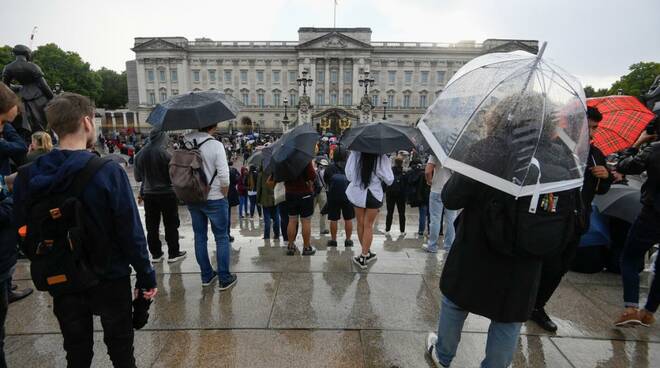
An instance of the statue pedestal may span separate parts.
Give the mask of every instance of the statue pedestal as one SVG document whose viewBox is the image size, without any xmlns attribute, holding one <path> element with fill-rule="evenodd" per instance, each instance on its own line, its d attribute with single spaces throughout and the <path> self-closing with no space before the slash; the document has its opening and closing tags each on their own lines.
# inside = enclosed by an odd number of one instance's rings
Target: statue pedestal
<svg viewBox="0 0 660 368">
<path fill-rule="evenodd" d="M 311 111 L 312 105 L 309 96 L 303 95 L 300 99 L 298 106 L 298 118 L 299 124 L 307 124 L 311 123 Z"/>
<path fill-rule="evenodd" d="M 359 111 L 359 123 L 364 124 L 371 123 L 373 120 L 372 112 L 373 108 L 369 97 L 365 95 L 362 97 L 359 107 L 358 105 Z"/>
</svg>

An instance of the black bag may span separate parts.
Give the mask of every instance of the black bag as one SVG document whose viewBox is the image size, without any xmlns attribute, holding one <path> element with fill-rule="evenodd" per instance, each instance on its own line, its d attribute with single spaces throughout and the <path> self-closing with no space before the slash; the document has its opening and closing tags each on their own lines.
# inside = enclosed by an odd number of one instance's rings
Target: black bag
<svg viewBox="0 0 660 368">
<path fill-rule="evenodd" d="M 31 275 L 36 288 L 41 291 L 47 291 L 54 296 L 79 292 L 94 286 L 99 283 L 99 276 L 108 271 L 112 247 L 103 230 L 92 221 L 81 198 L 86 185 L 100 168 L 111 160 L 93 157 L 76 176 L 71 185 L 66 191 L 57 193 L 45 192 L 28 200 L 26 211 L 28 215 L 26 237 L 22 245 L 23 252 L 31 260 Z M 29 166 L 21 168 L 21 175 L 25 180 L 29 179 Z"/>
<path fill-rule="evenodd" d="M 341 172 L 336 172 L 338 173 L 333 174 L 328 185 L 328 191 L 327 195 L 328 199 L 328 202 L 346 203 L 348 199 L 345 192 L 348 187 L 349 182 L 345 174 Z"/>
<path fill-rule="evenodd" d="M 498 252 L 508 255 L 523 255 L 535 257 L 545 257 L 561 252 L 569 241 L 574 240 L 579 228 L 581 206 L 578 188 L 557 193 L 552 193 L 541 195 L 535 213 L 530 213 L 531 196 L 515 199 L 501 192 L 493 197 L 486 205 L 484 212 L 485 233 L 489 246 Z"/>
</svg>

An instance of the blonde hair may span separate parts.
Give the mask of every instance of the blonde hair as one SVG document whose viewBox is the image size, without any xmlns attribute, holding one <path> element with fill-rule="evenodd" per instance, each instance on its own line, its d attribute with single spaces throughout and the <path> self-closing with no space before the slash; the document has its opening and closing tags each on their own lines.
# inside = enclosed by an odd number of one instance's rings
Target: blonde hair
<svg viewBox="0 0 660 368">
<path fill-rule="evenodd" d="M 32 134 L 31 138 L 35 149 L 44 149 L 47 153 L 51 151 L 53 147 L 52 143 L 52 139 L 49 133 L 42 131 Z"/>
</svg>

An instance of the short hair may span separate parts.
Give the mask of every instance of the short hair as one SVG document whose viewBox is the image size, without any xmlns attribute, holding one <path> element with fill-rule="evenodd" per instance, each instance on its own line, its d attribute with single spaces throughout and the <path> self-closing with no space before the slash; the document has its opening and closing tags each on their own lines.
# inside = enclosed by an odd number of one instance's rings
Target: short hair
<svg viewBox="0 0 660 368">
<path fill-rule="evenodd" d="M 198 129 L 199 132 L 208 132 L 214 128 L 218 127 L 217 126 L 217 122 L 216 124 L 214 124 L 204 127 Z"/>
<path fill-rule="evenodd" d="M 49 129 L 52 129 L 60 138 L 64 136 L 72 134 L 78 131 L 80 127 L 80 120 L 86 116 L 93 117 L 95 108 L 94 105 L 88 97 L 73 93 L 68 92 L 64 92 L 53 99 L 48 103 L 45 109 Z"/>
<path fill-rule="evenodd" d="M 0 82 L 0 114 L 6 113 L 14 107 L 19 105 L 20 101 L 18 96 L 4 83 Z"/>
<path fill-rule="evenodd" d="M 588 106 L 587 111 L 587 117 L 588 119 L 596 122 L 600 122 L 603 118 L 602 114 L 600 112 L 597 107 Z"/>
</svg>

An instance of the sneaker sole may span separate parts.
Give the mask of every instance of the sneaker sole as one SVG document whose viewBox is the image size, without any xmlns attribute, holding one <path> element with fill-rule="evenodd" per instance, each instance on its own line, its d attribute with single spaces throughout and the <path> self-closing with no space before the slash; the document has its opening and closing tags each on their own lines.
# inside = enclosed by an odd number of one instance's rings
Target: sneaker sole
<svg viewBox="0 0 660 368">
<path fill-rule="evenodd" d="M 623 321 L 615 324 L 616 327 L 624 327 L 639 326 L 643 325 L 641 321 L 637 320 L 629 320 L 627 321 Z"/>
<path fill-rule="evenodd" d="M 367 261 L 367 265 L 368 264 L 376 260 L 377 260 L 377 256 L 374 256 L 374 257 L 367 259 L 366 263 Z"/>
<path fill-rule="evenodd" d="M 202 283 L 203 288 L 204 287 L 207 287 L 211 285 L 216 281 L 217 281 L 218 277 L 217 275 L 213 277 L 210 281 L 206 283 Z"/>
<path fill-rule="evenodd" d="M 229 289 L 236 285 L 236 284 L 238 280 L 237 277 L 232 283 L 224 287 L 219 287 L 220 292 L 221 291 L 224 291 Z"/>
<path fill-rule="evenodd" d="M 363 265 L 354 259 L 353 258 L 353 263 L 355 263 L 359 268 L 365 270 L 363 269 L 367 269 L 368 266 L 367 265 Z"/>
<path fill-rule="evenodd" d="M 159 257 L 161 258 L 152 259 L 151 263 L 162 263 L 164 259 L 162 258 L 164 257 Z"/>
<path fill-rule="evenodd" d="M 186 255 L 184 255 L 182 256 L 177 257 L 170 259 L 168 259 L 168 263 L 174 263 L 182 260 L 186 258 Z"/>
</svg>

